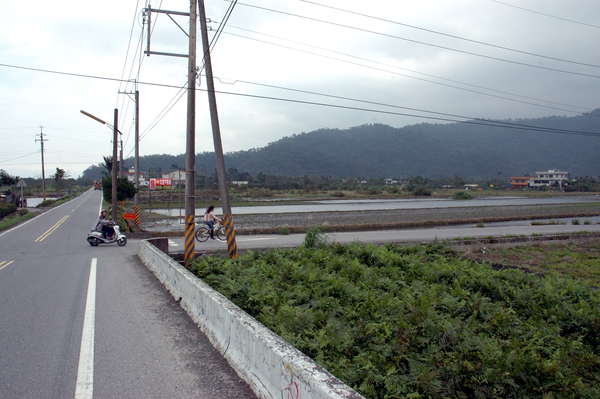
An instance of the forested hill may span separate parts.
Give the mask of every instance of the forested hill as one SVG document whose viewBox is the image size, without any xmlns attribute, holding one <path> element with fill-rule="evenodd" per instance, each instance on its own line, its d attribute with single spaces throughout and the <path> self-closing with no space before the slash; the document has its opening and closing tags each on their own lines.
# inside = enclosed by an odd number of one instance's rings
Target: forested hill
<svg viewBox="0 0 600 399">
<path fill-rule="evenodd" d="M 573 176 L 600 176 L 600 108 L 589 113 L 572 117 L 551 117 L 500 121 L 511 124 L 511 128 L 501 128 L 488 125 L 494 121 L 445 124 L 432 124 L 426 123 L 397 128 L 379 124 L 369 124 L 343 130 L 335 129 L 324 129 L 283 138 L 263 148 L 226 154 L 225 161 L 227 169 L 235 169 L 240 172 L 287 175 L 291 176 L 312 175 L 351 177 L 373 177 L 394 178 L 418 176 L 429 177 L 450 177 L 457 175 L 466 178 L 479 178 L 496 177 L 500 172 L 504 177 L 529 174 L 554 168 L 567 171 Z M 173 165 L 184 165 L 184 156 L 154 155 L 140 158 L 140 169 L 146 172 L 149 167 L 160 167 L 164 171 L 173 169 Z M 196 156 L 196 169 L 212 172 L 215 168 L 214 153 L 203 153 Z M 546 131 L 533 131 L 522 126 L 559 129 L 565 133 L 550 133 Z M 597 135 L 584 135 L 580 132 L 591 132 Z M 128 159 L 126 165 L 133 165 L 133 159 Z"/>
</svg>

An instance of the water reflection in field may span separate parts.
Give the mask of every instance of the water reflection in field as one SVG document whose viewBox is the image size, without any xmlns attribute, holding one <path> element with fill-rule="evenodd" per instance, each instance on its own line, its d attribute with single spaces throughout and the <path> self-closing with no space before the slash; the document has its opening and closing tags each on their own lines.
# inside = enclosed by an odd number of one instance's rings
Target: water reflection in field
<svg viewBox="0 0 600 399">
<path fill-rule="evenodd" d="M 283 205 L 272 204 L 259 206 L 240 206 L 232 207 L 232 214 L 262 214 L 285 213 L 330 212 L 408 209 L 422 209 L 468 207 L 494 206 L 534 205 L 600 202 L 600 195 L 589 195 L 591 196 L 573 197 L 538 198 L 504 197 L 482 197 L 469 200 L 458 200 L 434 198 L 418 199 L 343 200 L 310 201 L 303 204 Z M 155 209 L 151 211 L 168 216 L 178 216 L 185 213 L 185 209 L 172 208 L 170 209 Z M 196 208 L 196 215 L 204 215 L 205 208 Z M 216 214 L 222 214 L 222 208 L 216 208 Z"/>
</svg>

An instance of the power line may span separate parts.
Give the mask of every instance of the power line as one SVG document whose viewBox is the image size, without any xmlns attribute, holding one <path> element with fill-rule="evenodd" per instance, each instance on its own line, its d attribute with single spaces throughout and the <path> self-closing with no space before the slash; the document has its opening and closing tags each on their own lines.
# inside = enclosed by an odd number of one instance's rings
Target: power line
<svg viewBox="0 0 600 399">
<path fill-rule="evenodd" d="M 229 35 L 238 37 L 292 50 L 305 53 L 346 63 L 401 76 L 416 80 L 464 91 L 487 96 L 525 104 L 573 113 L 580 113 L 577 111 L 570 110 L 513 99 L 460 87 L 455 86 L 417 77 L 370 66 L 324 55 L 274 43 L 232 33 L 226 32 Z M 319 47 L 291 41 L 293 43 L 345 56 L 346 57 L 357 59 L 371 63 L 402 70 L 447 81 L 494 92 L 551 104 L 560 105 L 587 111 L 591 111 L 593 109 L 582 107 L 574 106 L 516 94 L 479 86 L 420 72 L 383 63 Z M 250 31 L 251 32 L 286 41 L 288 40 L 261 33 Z M 232 28 L 249 31 L 242 28 L 234 27 Z"/>
<path fill-rule="evenodd" d="M 530 64 L 522 62 L 510 60 L 498 57 L 490 56 L 462 50 L 455 49 L 450 47 L 438 45 L 401 37 L 393 35 L 352 26 L 329 21 L 321 20 L 316 18 L 304 16 L 283 11 L 271 9 L 264 7 L 242 3 L 237 3 L 244 6 L 299 18 L 340 27 L 372 34 L 422 45 L 460 53 L 487 59 L 504 62 L 516 65 L 525 66 L 533 68 L 568 74 L 593 78 L 600 79 L 600 75 L 595 75 L 571 71 L 554 68 L 546 67 L 540 65 Z"/>
<path fill-rule="evenodd" d="M 596 136 L 600 136 L 600 133 L 589 132 L 536 127 L 535 126 L 515 124 L 506 122 L 486 120 L 485 121 L 479 118 L 463 117 L 459 118 L 468 118 L 472 120 L 465 120 L 419 115 L 381 110 L 344 106 L 314 102 L 282 98 L 278 97 L 262 96 L 221 91 L 214 91 L 216 93 L 251 98 L 262 99 L 301 104 L 360 111 L 402 116 L 414 117 L 422 119 L 465 123 L 490 126 L 503 127 L 512 126 L 510 127 L 520 130 L 525 130 L 542 131 L 552 133 L 557 133 L 581 135 Z M 0 66 L 10 67 L 41 72 L 53 73 L 98 79 L 116 81 L 120 81 L 120 79 L 97 77 L 85 75 L 43 70 L 34 68 L 18 67 L 4 64 L 0 64 Z M 146 82 L 139 82 L 139 84 L 163 87 L 177 88 L 182 89 L 177 86 Z M 198 88 L 195 90 L 206 91 L 205 89 Z M 421 111 L 428 113 L 435 113 L 432 111 Z"/>
<path fill-rule="evenodd" d="M 569 19 L 564 18 L 548 14 L 536 11 L 521 7 L 495 0 L 490 0 L 496 3 L 526 11 L 532 13 L 564 21 L 577 24 L 600 29 L 600 26 L 586 23 Z"/>
<path fill-rule="evenodd" d="M 340 8 L 322 4 L 307 0 L 299 0 L 299 1 L 314 5 L 331 9 L 376 20 L 410 28 L 434 34 L 452 38 L 477 44 L 490 47 L 508 51 L 547 59 L 557 61 L 596 68 L 600 68 L 600 65 L 586 63 L 568 60 L 561 58 L 553 57 L 535 53 L 519 50 L 507 47 L 470 39 L 433 30 L 419 27 L 382 18 L 377 17 Z"/>
</svg>

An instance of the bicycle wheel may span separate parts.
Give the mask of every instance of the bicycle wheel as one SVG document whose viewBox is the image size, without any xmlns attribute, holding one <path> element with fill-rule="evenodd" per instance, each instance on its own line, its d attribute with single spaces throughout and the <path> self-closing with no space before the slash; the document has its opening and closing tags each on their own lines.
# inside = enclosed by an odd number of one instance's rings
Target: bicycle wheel
<svg viewBox="0 0 600 399">
<path fill-rule="evenodd" d="M 216 238 L 221 241 L 225 241 L 226 239 L 226 232 L 225 227 L 222 226 L 217 229 L 215 229 Z"/>
<path fill-rule="evenodd" d="M 208 227 L 206 226 L 201 226 L 196 230 L 195 237 L 199 242 L 205 242 L 210 236 L 210 231 Z"/>
</svg>

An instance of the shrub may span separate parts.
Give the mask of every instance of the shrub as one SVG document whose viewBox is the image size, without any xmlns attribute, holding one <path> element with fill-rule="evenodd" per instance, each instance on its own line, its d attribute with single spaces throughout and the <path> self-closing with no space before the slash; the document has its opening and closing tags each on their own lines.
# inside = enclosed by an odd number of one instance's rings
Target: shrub
<svg viewBox="0 0 600 399">
<path fill-rule="evenodd" d="M 10 203 L 0 203 L 0 217 L 4 217 L 12 213 L 16 212 L 17 208 L 14 204 Z"/>
<path fill-rule="evenodd" d="M 429 196 L 431 195 L 431 191 L 427 188 L 427 186 L 422 185 L 415 187 L 414 194 L 416 196 Z"/>
<path fill-rule="evenodd" d="M 43 201 L 35 207 L 38 208 L 43 208 L 52 206 L 56 201 L 57 200 L 47 200 Z"/>
<path fill-rule="evenodd" d="M 494 271 L 491 266 L 460 259 L 453 250 L 440 244 L 406 247 L 389 244 L 383 247 L 354 243 L 345 245 L 336 244 L 290 250 L 274 249 L 242 255 L 235 260 L 212 257 L 201 258 L 193 264 L 192 271 L 243 309 L 367 398 L 572 398 L 600 398 L 600 294 L 581 282 L 552 276 L 542 277 L 512 269 Z"/>
<path fill-rule="evenodd" d="M 456 200 L 468 200 L 473 199 L 473 196 L 469 193 L 466 191 L 458 191 L 453 194 L 453 199 Z"/>
<path fill-rule="evenodd" d="M 327 236 L 323 233 L 321 228 L 317 226 L 318 227 L 313 227 L 308 230 L 305 237 L 304 244 L 305 248 L 313 248 L 321 246 L 327 244 Z"/>
</svg>

